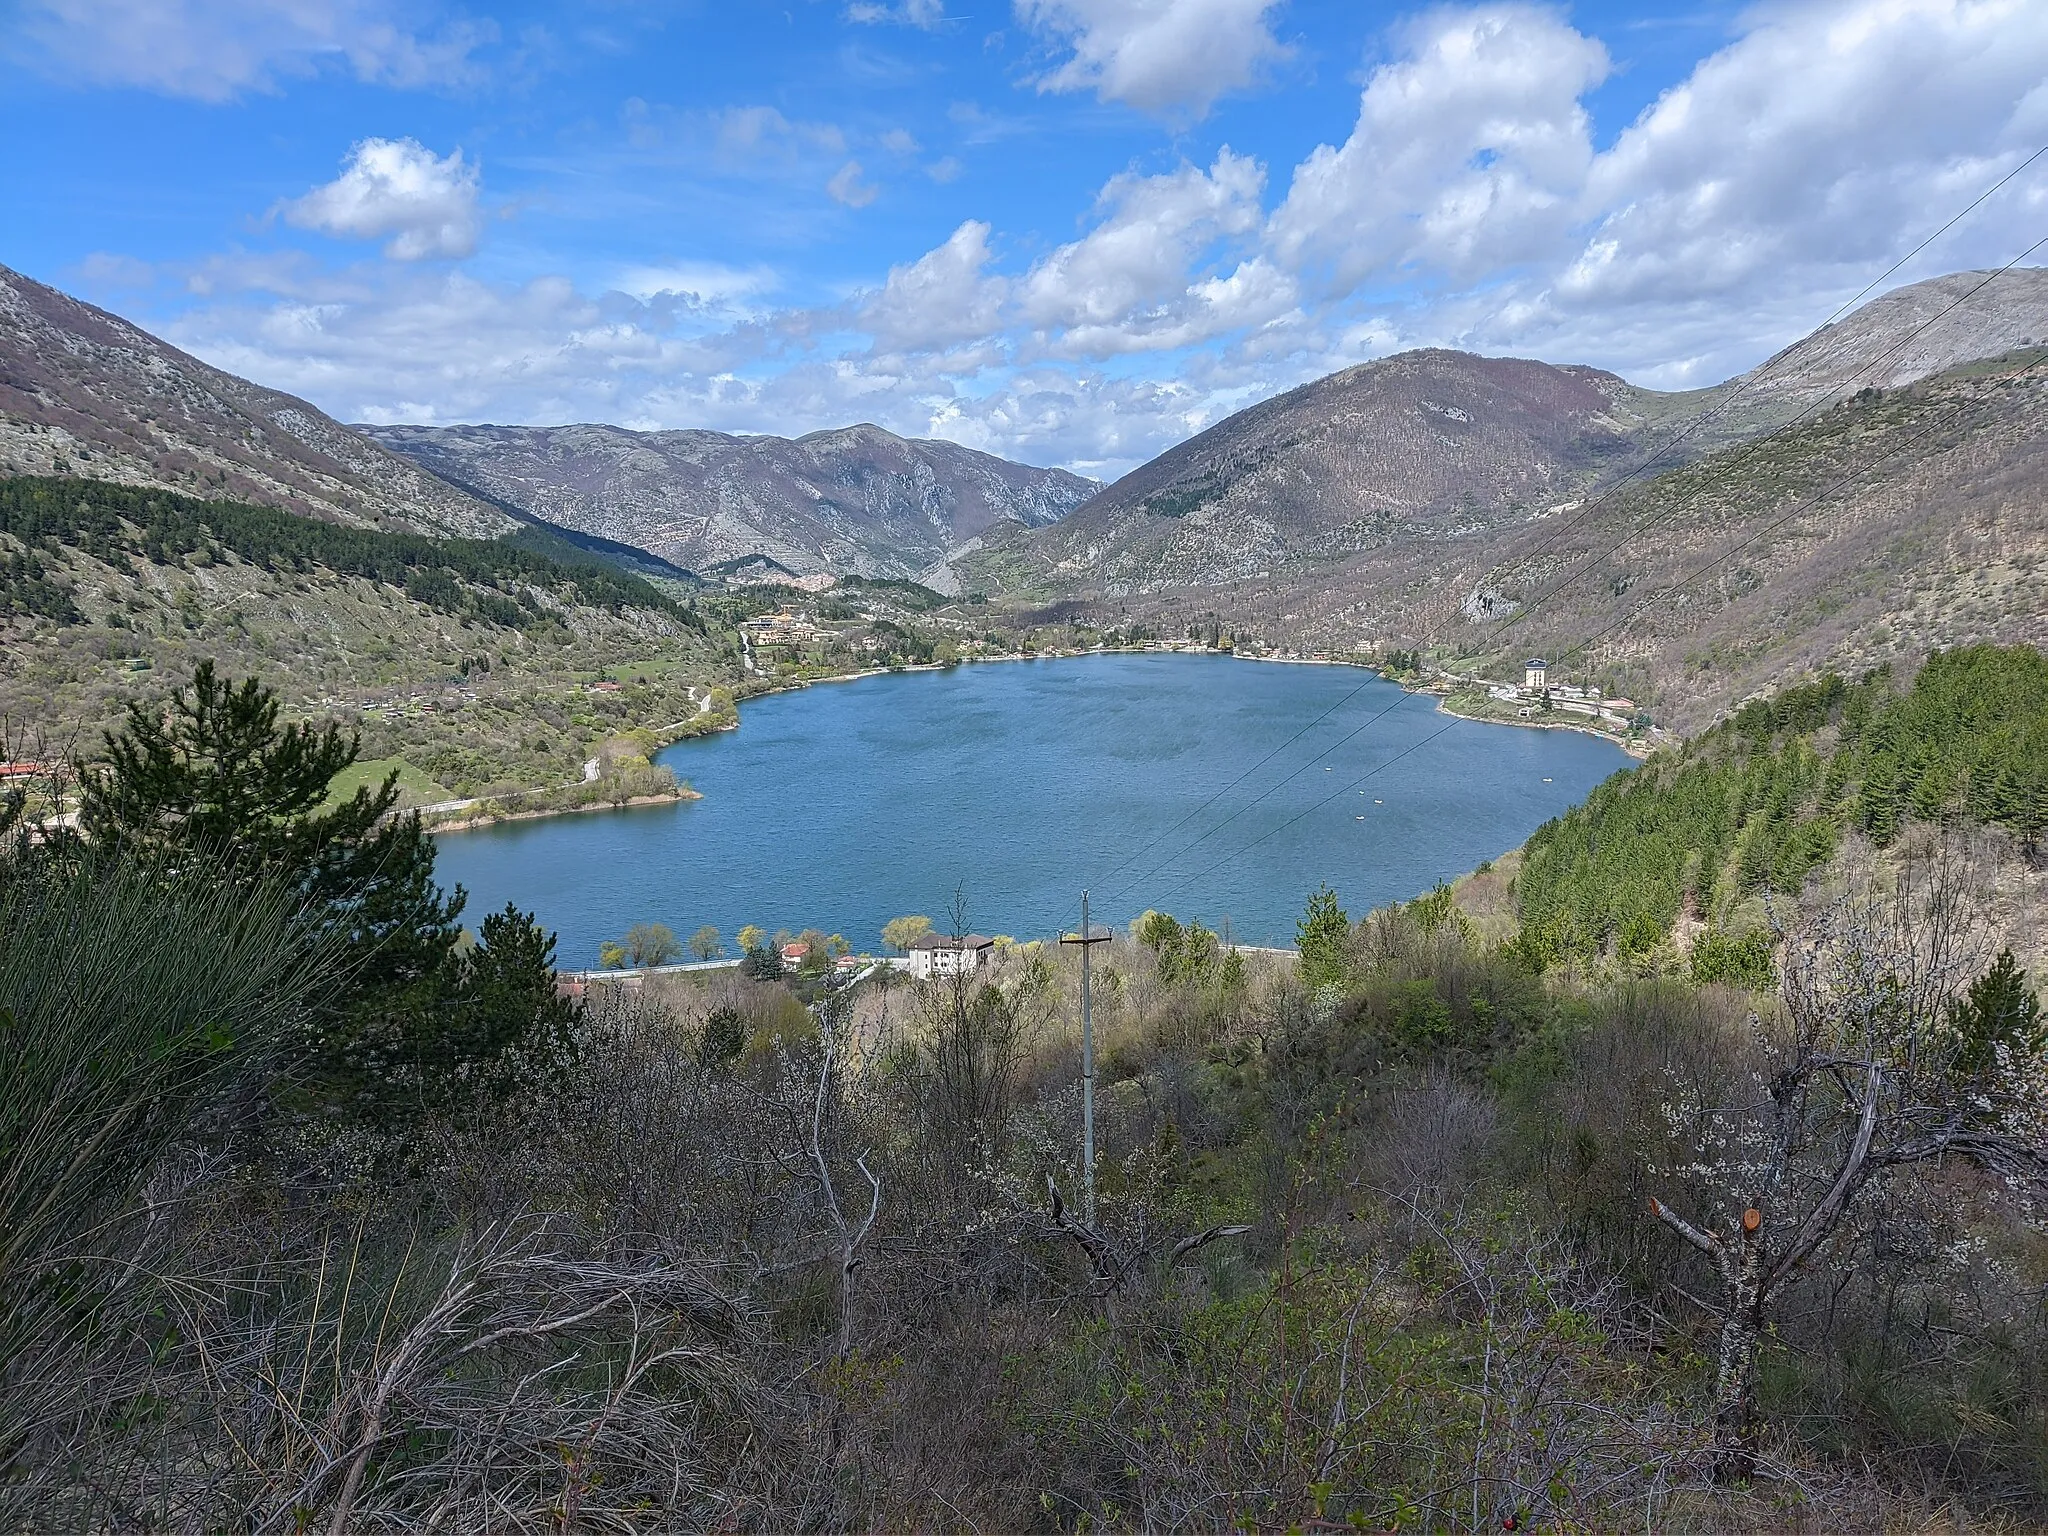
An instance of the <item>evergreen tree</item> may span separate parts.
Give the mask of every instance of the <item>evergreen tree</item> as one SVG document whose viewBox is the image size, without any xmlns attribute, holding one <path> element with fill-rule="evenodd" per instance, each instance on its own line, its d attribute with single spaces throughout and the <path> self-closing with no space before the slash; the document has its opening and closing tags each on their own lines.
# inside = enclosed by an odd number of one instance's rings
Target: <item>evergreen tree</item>
<svg viewBox="0 0 2048 1536">
<path fill-rule="evenodd" d="M 746 1045 L 746 1023 L 737 1010 L 728 1005 L 713 1010 L 706 1018 L 699 1044 L 699 1062 L 706 1067 L 728 1066 L 740 1056 Z"/>
<path fill-rule="evenodd" d="M 430 988 L 459 938 L 463 891 L 444 895 L 434 882 L 435 846 L 414 815 L 392 816 L 398 796 L 397 773 L 333 806 L 326 805 L 331 780 L 358 757 L 359 740 L 332 725 L 279 724 L 279 702 L 255 679 L 224 681 L 209 660 L 198 664 L 190 688 L 177 689 L 162 716 L 131 703 L 125 730 L 107 738 L 106 762 L 81 773 L 81 829 L 89 841 L 174 859 L 188 849 L 217 858 L 242 878 L 275 880 L 299 898 L 342 948 L 348 1013 L 391 1007 Z"/>
<path fill-rule="evenodd" d="M 443 1100 L 462 1083 L 501 1088 L 516 1065 L 556 1058 L 568 1049 L 573 1006 L 555 997 L 553 940 L 512 908 L 485 919 L 482 943 L 460 954 L 462 889 L 445 894 L 434 881 L 435 847 L 415 814 L 396 815 L 397 775 L 330 805 L 328 786 L 358 755 L 360 741 L 332 725 L 280 725 L 277 698 L 256 680 L 226 681 L 205 661 L 160 716 L 134 704 L 123 732 L 108 736 L 105 762 L 81 771 L 81 833 L 94 846 L 125 848 L 175 872 L 181 864 L 226 870 L 228 879 L 280 888 L 297 903 L 319 942 L 335 956 L 338 981 L 309 1012 L 314 1055 L 329 1077 L 350 1078 L 357 1107 L 387 1119 L 401 1103 Z"/>
<path fill-rule="evenodd" d="M 1342 983 L 1348 971 L 1351 924 L 1333 889 L 1326 884 L 1311 895 L 1304 915 L 1297 925 L 1300 977 L 1309 988 Z"/>
<path fill-rule="evenodd" d="M 555 984 L 554 939 L 511 904 L 482 920 L 480 942 L 452 956 L 444 972 L 439 1006 L 422 1020 L 428 1027 L 410 1029 L 406 1043 L 411 1061 L 430 1097 L 447 1097 L 461 1086 L 495 1097 L 511 1090 L 523 1075 L 544 1077 L 573 1054 L 574 1004 L 558 995 Z"/>
<path fill-rule="evenodd" d="M 1948 1023 L 1954 1039 L 1954 1069 L 1966 1080 L 1998 1071 L 2001 1046 L 2015 1061 L 2030 1061 L 2048 1051 L 2048 1019 L 2044 1019 L 2042 1005 L 2029 986 L 2027 977 L 2009 949 L 2002 951 L 1992 966 L 1972 984 L 1963 998 L 1949 1002 Z"/>
</svg>

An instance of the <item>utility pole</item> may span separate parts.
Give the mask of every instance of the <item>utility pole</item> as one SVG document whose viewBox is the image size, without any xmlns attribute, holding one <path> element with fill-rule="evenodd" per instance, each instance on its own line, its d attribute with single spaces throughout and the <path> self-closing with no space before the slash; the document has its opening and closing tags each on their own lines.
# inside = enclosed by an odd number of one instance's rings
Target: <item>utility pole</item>
<svg viewBox="0 0 2048 1536">
<path fill-rule="evenodd" d="M 1107 928 L 1093 928 L 1089 923 L 1089 893 L 1084 890 L 1081 899 L 1081 928 L 1078 934 L 1063 935 L 1061 942 L 1080 945 L 1082 961 L 1083 1139 L 1083 1178 L 1085 1219 L 1092 1226 L 1096 1218 L 1095 1177 L 1095 1127 L 1094 1104 L 1095 1070 L 1092 1022 L 1092 984 L 1090 951 L 1093 945 L 1109 941 L 1111 934 Z"/>
</svg>

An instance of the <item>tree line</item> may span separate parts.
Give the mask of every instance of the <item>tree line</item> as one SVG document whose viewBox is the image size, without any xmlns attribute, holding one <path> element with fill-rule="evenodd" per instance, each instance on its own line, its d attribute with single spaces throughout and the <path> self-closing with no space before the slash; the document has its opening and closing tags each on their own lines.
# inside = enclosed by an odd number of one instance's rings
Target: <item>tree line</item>
<svg viewBox="0 0 2048 1536">
<path fill-rule="evenodd" d="M 153 489 L 74 479 L 23 477 L 0 480 L 0 534 L 10 535 L 25 547 L 0 565 L 0 599 L 10 611 L 32 612 L 65 623 L 80 623 L 79 612 L 43 568 L 36 551 L 70 547 L 117 566 L 137 557 L 157 565 L 184 564 L 196 556 L 219 560 L 229 553 L 264 570 L 305 574 L 320 570 L 386 583 L 433 609 L 506 627 L 528 628 L 544 617 L 529 588 L 537 587 L 576 603 L 616 613 L 627 608 L 650 609 L 701 629 L 703 623 L 691 610 L 638 577 L 593 558 L 581 557 L 567 544 L 546 552 L 521 541 L 448 538 L 351 528 L 256 505 L 199 499 Z"/>
</svg>

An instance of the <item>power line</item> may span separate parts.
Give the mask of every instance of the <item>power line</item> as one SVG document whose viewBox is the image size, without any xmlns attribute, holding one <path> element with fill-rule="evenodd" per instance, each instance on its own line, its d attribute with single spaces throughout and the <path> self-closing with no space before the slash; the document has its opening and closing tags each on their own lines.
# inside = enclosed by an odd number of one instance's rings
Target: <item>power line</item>
<svg viewBox="0 0 2048 1536">
<path fill-rule="evenodd" d="M 1652 466 L 1729 410 L 1744 395 L 1762 383 L 1782 364 L 1788 364 L 1798 353 L 1862 300 L 2044 155 L 2048 155 L 2046 143 L 1997 180 L 1844 303 L 1798 341 L 1743 378 L 1731 392 L 1652 451 L 1625 474 L 1599 490 L 1588 501 L 1579 516 L 1550 530 L 1548 542 L 1553 544 L 1591 519 L 1603 504 L 1640 479 Z M 1949 311 L 1945 310 L 1900 342 L 1901 348 Z M 1807 418 L 1804 412 L 1777 430 L 1785 430 Z M 1511 615 L 1503 624 L 1504 628 L 1516 620 Z M 1541 546 L 1527 558 L 1541 554 Z"/>
<path fill-rule="evenodd" d="M 1674 514 L 1670 510 L 1649 519 L 1600 554 L 1580 564 L 1530 603 L 1498 623 L 1488 644 L 1599 563 Z M 1997 278 L 2008 273 L 2043 244 L 2048 244 L 2048 237 L 2041 238 L 1920 325 L 1865 365 L 1871 369 L 1878 369 L 1965 302 L 1977 296 Z M 1838 402 L 1850 384 L 1844 384 L 1840 389 L 1819 400 L 1791 420 L 1754 441 L 1766 442 L 1805 424 Z M 1541 555 L 1541 547 L 1518 562 L 1525 564 Z M 1617 486 L 1602 494 L 1602 500 L 1621 488 Z M 1559 534 L 1571 531 L 1569 527 L 1558 530 Z M 1569 526 L 1581 526 L 1583 519 Z"/>
<path fill-rule="evenodd" d="M 1183 877 L 1166 888 L 1175 891 L 1193 880 L 1205 878 L 1244 853 L 1286 830 L 1359 786 L 1383 770 L 1445 734 L 1461 722 L 1459 717 L 1452 717 L 1441 726 L 1383 761 L 1284 822 L 1226 854 L 1195 874 Z"/>
<path fill-rule="evenodd" d="M 1868 472 L 1875 465 L 1866 465 L 1849 472 L 1779 516 L 1751 531 L 1712 559 L 1688 571 L 1649 596 L 1612 623 L 1580 641 L 1561 655 L 1585 650 L 1626 625 L 1647 608 L 1719 566 L 1757 540 L 1779 528 Z M 1966 414 L 1967 407 L 1960 406 L 1938 422 L 1908 438 L 1903 448 L 1939 434 Z M 2014 372 L 2009 379 L 2021 379 L 2048 365 L 2047 355 Z"/>
<path fill-rule="evenodd" d="M 1094 883 L 1099 884 L 1129 866 L 1199 816 L 1218 800 L 1240 785 L 1309 732 L 1327 720 L 1374 683 L 1383 680 L 1381 673 L 1371 672 L 1368 677 L 1320 715 L 1302 727 L 1233 780 L 1213 794 L 1167 829 L 1097 876 Z"/>
<path fill-rule="evenodd" d="M 1395 685 L 1399 690 L 1399 697 L 1383 709 L 1372 715 L 1289 774 L 1266 788 L 1192 842 L 1179 849 L 1170 857 L 1118 888 L 1111 899 L 1119 899 L 1130 890 L 1167 868 L 1305 772 L 1396 709 L 1418 692 Z"/>
</svg>

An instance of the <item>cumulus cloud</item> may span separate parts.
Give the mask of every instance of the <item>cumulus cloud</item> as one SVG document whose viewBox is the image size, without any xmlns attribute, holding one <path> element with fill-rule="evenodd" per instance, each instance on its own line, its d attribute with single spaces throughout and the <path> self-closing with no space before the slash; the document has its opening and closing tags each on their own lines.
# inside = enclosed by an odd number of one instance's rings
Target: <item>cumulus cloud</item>
<svg viewBox="0 0 2048 1536">
<path fill-rule="evenodd" d="M 1431 13 L 1400 30 L 1405 56 L 1374 71 L 1364 89 L 1357 124 L 1342 147 L 1320 146 L 1296 169 L 1287 198 L 1273 218 L 1273 245 L 1279 258 L 1295 265 L 1323 264 L 1339 288 L 1411 263 L 1465 279 L 1551 251 L 1573 224 L 1593 158 L 1590 121 L 1579 99 L 1609 72 L 1607 51 L 1552 12 L 1518 4 Z"/>
<path fill-rule="evenodd" d="M 2048 13 L 2030 0 L 1825 0 L 1764 13 L 1752 29 L 1662 96 L 1591 169 L 1586 200 L 1600 222 L 1584 250 L 1560 279 L 1559 292 L 1577 305 L 1719 296 L 1791 270 L 1877 264 L 2012 166 L 2048 135 Z M 2013 254 L 1991 244 L 1983 258 Z"/>
<path fill-rule="evenodd" d="M 1097 198 L 1101 221 L 1081 239 L 1059 247 L 1035 265 L 1019 285 L 1022 318 L 1043 333 L 1062 332 L 1061 346 L 1072 351 L 1126 351 L 1156 344 L 1152 331 L 1179 335 L 1190 290 L 1191 270 L 1219 242 L 1257 229 L 1265 174 L 1257 162 L 1224 148 L 1208 171 L 1185 164 L 1172 173 L 1147 177 L 1124 175 L 1112 179 Z"/>
<path fill-rule="evenodd" d="M 596 295 L 557 277 L 504 287 L 436 267 L 367 262 L 335 274 L 312 258 L 224 258 L 186 276 L 201 301 L 169 333 L 205 357 L 358 419 L 576 420 L 795 432 L 861 419 L 1111 476 L 1264 394 L 1401 346 L 1450 345 L 1598 364 L 1665 387 L 1712 382 L 1748 366 L 1805 330 L 2048 134 L 2048 8 L 2015 0 L 1811 0 L 1750 13 L 1742 31 L 1599 150 L 1584 104 L 1610 68 L 1605 48 L 1552 10 L 1498 3 L 1428 12 L 1389 33 L 1387 57 L 1360 84 L 1357 116 L 1291 169 L 1275 207 L 1260 162 L 1225 149 L 1203 164 L 1109 178 L 1078 234 L 1024 263 L 1030 232 L 970 216 L 936 247 L 896 263 L 851 297 L 814 308 L 775 305 L 776 277 L 762 269 L 681 264 L 632 268 Z M 836 195 L 875 192 L 826 129 L 754 107 L 716 119 L 734 156 L 786 155 L 789 180 L 812 193 L 836 164 Z M 2010 188 L 1902 279 L 2005 260 L 2048 219 L 2048 164 Z M 447 249 L 440 218 L 377 224 L 338 196 L 318 227 Z M 688 154 L 716 159 L 708 116 L 690 117 Z M 413 147 L 438 172 L 474 179 L 474 169 Z"/>
<path fill-rule="evenodd" d="M 891 350 L 925 350 L 992 335 L 999 329 L 1009 284 L 985 273 L 992 259 L 990 224 L 970 220 L 960 225 L 945 243 L 911 263 L 891 268 L 881 290 L 864 303 L 858 319 L 881 347 Z"/>
<path fill-rule="evenodd" d="M 21 33 L 48 66 L 68 79 L 142 88 L 205 101 L 225 101 L 250 90 L 273 90 L 281 78 L 308 74 L 327 66 L 342 66 L 364 81 L 403 87 L 469 84 L 481 76 L 475 52 L 497 36 L 491 23 L 455 20 L 428 34 L 405 25 L 388 0 L 27 0 L 21 10 Z"/>
<path fill-rule="evenodd" d="M 1119 101 L 1150 114 L 1173 118 L 1200 118 L 1220 96 L 1252 84 L 1264 68 L 1287 55 L 1267 19 L 1280 0 L 1014 0 L 1021 22 L 1069 55 L 1037 81 L 1041 91 L 1093 91 L 1102 99 Z"/>
<path fill-rule="evenodd" d="M 475 251 L 481 226 L 478 168 L 465 162 L 460 148 L 441 158 L 413 139 L 390 140 L 371 138 L 354 145 L 341 176 L 280 207 L 287 223 L 341 238 L 372 239 L 390 236 L 384 254 L 398 260 L 469 256 Z"/>
</svg>

